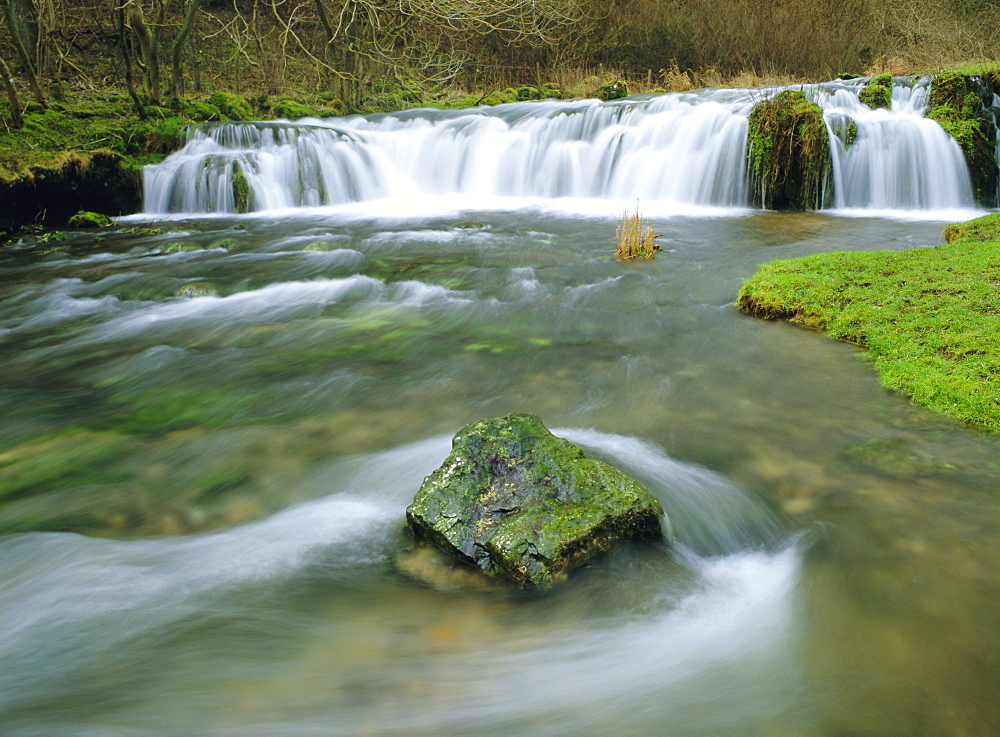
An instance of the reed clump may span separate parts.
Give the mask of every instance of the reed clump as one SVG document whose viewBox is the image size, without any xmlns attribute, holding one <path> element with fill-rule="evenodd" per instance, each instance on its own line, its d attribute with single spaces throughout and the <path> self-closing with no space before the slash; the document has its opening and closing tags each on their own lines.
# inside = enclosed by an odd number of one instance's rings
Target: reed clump
<svg viewBox="0 0 1000 737">
<path fill-rule="evenodd" d="M 627 210 L 623 213 L 616 229 L 617 247 L 616 257 L 623 260 L 632 260 L 640 256 L 650 259 L 655 258 L 655 253 L 661 249 L 655 242 L 655 238 L 660 237 L 646 221 L 642 219 L 637 206 L 634 213 L 630 214 Z"/>
</svg>

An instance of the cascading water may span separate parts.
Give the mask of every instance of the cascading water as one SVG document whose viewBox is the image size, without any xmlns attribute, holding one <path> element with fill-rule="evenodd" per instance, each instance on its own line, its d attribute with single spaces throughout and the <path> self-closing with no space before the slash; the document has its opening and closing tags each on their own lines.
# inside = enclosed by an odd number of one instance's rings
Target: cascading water
<svg viewBox="0 0 1000 737">
<path fill-rule="evenodd" d="M 492 198 L 580 198 L 660 204 L 665 209 L 747 207 L 746 142 L 747 118 L 755 102 L 775 94 L 780 89 L 705 90 L 610 102 L 585 100 L 521 103 L 463 111 L 421 111 L 320 121 L 226 124 L 197 131 L 183 149 L 145 171 L 146 213 L 229 213 L 244 210 L 275 210 L 423 196 L 462 196 L 482 200 Z M 936 122 L 924 118 L 929 79 L 897 79 L 891 110 L 871 110 L 857 99 L 864 79 L 804 86 L 805 93 L 824 108 L 832 142 L 832 188 L 825 200 L 834 209 L 944 210 L 974 207 L 969 175 L 958 145 Z M 247 186 L 243 204 L 233 190 L 241 174 Z"/>
<path fill-rule="evenodd" d="M 929 93 L 930 79 L 922 78 L 912 81 L 901 79 L 893 85 L 891 109 L 871 109 L 857 98 L 865 79 L 812 88 L 812 98 L 823 108 L 830 133 L 833 189 L 830 205 L 835 209 L 924 210 L 969 208 L 974 204 L 968 169 L 958 144 L 935 122 L 924 117 Z M 852 120 L 854 125 L 854 136 L 845 135 Z"/>
</svg>

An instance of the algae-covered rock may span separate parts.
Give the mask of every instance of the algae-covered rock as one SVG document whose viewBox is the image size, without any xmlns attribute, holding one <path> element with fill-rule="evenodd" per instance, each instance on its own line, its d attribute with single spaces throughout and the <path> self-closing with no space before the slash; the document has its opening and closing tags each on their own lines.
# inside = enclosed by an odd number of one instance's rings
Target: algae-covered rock
<svg viewBox="0 0 1000 737">
<path fill-rule="evenodd" d="M 984 114 L 983 100 L 987 95 L 993 98 L 987 87 L 974 77 L 955 73 L 941 75 L 933 80 L 928 110 L 926 117 L 939 123 L 956 141 L 962 150 L 968 166 L 975 196 L 979 203 L 988 206 L 995 205 L 998 186 L 998 171 L 994 140 L 995 132 Z"/>
<path fill-rule="evenodd" d="M 564 579 L 570 572 L 626 540 L 661 538 L 662 506 L 641 484 L 602 461 L 586 458 L 579 447 L 550 433 L 536 415 L 512 414 L 501 418 L 480 420 L 461 429 L 453 439 L 452 452 L 441 466 L 426 478 L 407 511 L 408 526 L 415 536 L 496 578 L 508 579 L 519 586 L 544 588 Z"/>
<path fill-rule="evenodd" d="M 213 285 L 207 282 L 201 281 L 187 283 L 177 290 L 177 294 L 181 297 L 192 298 L 210 296 L 217 296 L 217 291 Z"/>
<path fill-rule="evenodd" d="M 891 75 L 886 73 L 871 78 L 858 93 L 859 100 L 870 108 L 875 109 L 882 108 L 889 109 L 891 106 L 891 101 L 893 82 Z"/>
<path fill-rule="evenodd" d="M 623 98 L 628 95 L 627 84 L 623 81 L 617 80 L 612 82 L 606 83 L 599 86 L 596 91 L 596 96 L 603 101 L 609 101 Z"/>
<path fill-rule="evenodd" d="M 217 91 L 213 93 L 208 97 L 207 102 L 218 109 L 222 114 L 231 120 L 240 121 L 252 120 L 253 116 L 252 107 L 245 97 L 236 94 Z"/>
<path fill-rule="evenodd" d="M 831 154 L 827 130 L 822 110 L 819 105 L 809 101 L 800 90 L 783 90 L 772 99 L 757 103 L 751 111 L 748 128 L 748 162 L 751 175 L 751 189 L 755 205 L 767 209 L 814 210 L 821 209 L 829 178 Z"/>
<path fill-rule="evenodd" d="M 98 228 L 111 226 L 113 223 L 111 219 L 105 215 L 99 213 L 86 211 L 80 211 L 68 219 L 68 226 L 76 228 Z"/>
</svg>

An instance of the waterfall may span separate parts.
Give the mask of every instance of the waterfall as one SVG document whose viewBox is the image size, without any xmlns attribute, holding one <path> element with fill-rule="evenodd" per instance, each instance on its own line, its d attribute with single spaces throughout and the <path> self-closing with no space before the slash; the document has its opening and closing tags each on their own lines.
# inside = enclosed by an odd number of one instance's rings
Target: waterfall
<svg viewBox="0 0 1000 737">
<path fill-rule="evenodd" d="M 747 119 L 754 103 L 776 94 L 781 88 L 709 90 L 635 97 L 611 102 L 588 100 L 527 102 L 459 111 L 416 110 L 393 114 L 285 122 L 221 124 L 197 130 L 182 149 L 144 171 L 145 213 L 212 213 L 331 206 L 388 199 L 405 200 L 420 196 L 533 199 L 580 198 L 662 205 L 671 208 L 747 208 L 749 200 L 746 165 Z M 864 79 L 803 86 L 804 93 L 824 109 L 832 145 L 832 190 L 825 200 L 834 209 L 942 210 L 974 207 L 969 176 L 960 148 L 936 122 L 924 118 L 929 79 L 897 79 L 890 110 L 871 110 L 857 99 Z M 235 194 L 237 178 L 245 181 L 244 202 Z"/>
<path fill-rule="evenodd" d="M 893 87 L 891 109 L 871 109 L 857 98 L 865 79 L 813 86 L 810 97 L 823 108 L 830 134 L 833 188 L 831 205 L 834 209 L 855 208 L 904 210 L 939 210 L 969 208 L 974 205 L 969 173 L 959 146 L 937 123 L 924 117 L 929 95 L 930 78 L 920 78 L 913 80 L 898 79 Z M 851 120 L 856 131 L 853 142 L 845 135 Z"/>
</svg>

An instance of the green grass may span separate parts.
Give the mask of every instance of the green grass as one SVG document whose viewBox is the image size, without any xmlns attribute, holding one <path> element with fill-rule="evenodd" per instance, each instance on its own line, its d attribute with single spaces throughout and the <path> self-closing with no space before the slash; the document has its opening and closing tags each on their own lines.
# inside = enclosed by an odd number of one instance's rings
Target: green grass
<svg viewBox="0 0 1000 737">
<path fill-rule="evenodd" d="M 824 330 L 834 337 L 865 347 L 886 385 L 909 395 L 918 404 L 989 431 L 1000 432 L 1000 213 L 948 228 L 953 239 L 949 245 L 896 252 L 840 252 L 767 263 L 739 290 L 738 308 L 765 319 L 787 319 L 797 324 Z"/>
</svg>

